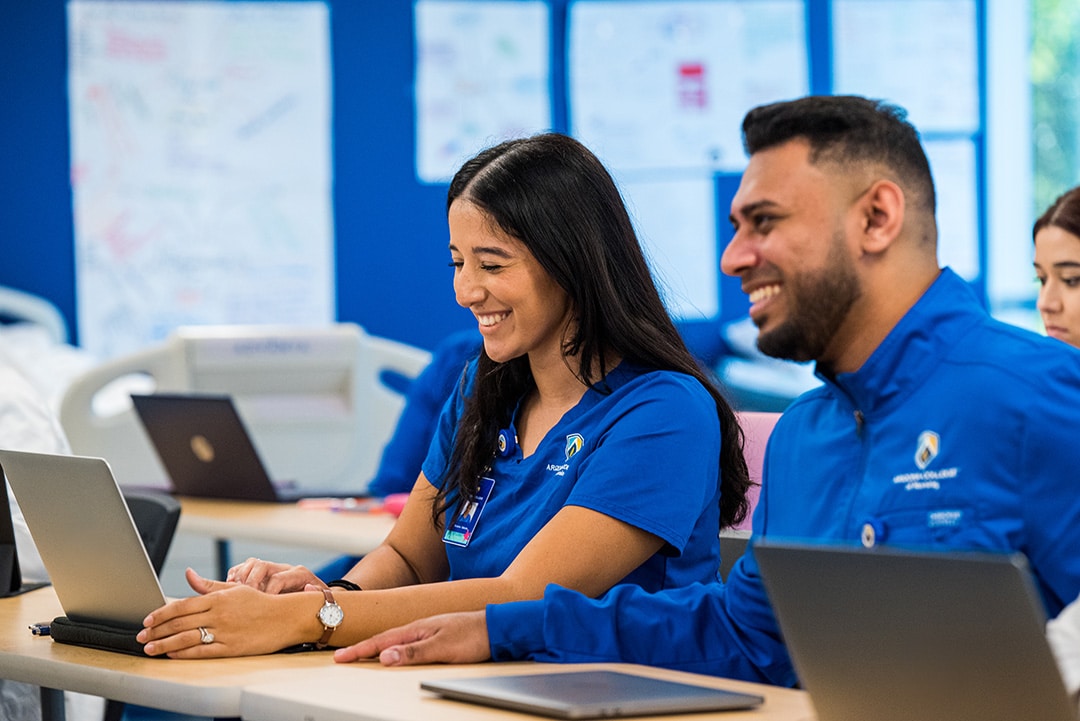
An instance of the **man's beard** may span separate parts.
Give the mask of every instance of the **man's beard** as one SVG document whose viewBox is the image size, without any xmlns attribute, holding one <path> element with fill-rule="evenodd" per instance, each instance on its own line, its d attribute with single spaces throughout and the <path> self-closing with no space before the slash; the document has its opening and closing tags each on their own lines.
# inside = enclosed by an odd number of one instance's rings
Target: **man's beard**
<svg viewBox="0 0 1080 721">
<path fill-rule="evenodd" d="M 768 356 L 802 362 L 820 359 L 847 316 L 849 310 L 862 293 L 860 283 L 849 256 L 845 253 L 842 235 L 833 236 L 828 258 L 821 271 L 803 274 L 787 281 L 784 285 L 790 316 L 777 328 L 768 332 L 759 332 L 757 347 Z"/>
</svg>

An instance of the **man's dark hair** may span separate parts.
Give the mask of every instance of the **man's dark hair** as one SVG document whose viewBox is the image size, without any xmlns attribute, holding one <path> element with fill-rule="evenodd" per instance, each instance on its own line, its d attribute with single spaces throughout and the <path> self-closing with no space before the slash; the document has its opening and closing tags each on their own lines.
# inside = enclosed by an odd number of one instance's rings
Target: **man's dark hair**
<svg viewBox="0 0 1080 721">
<path fill-rule="evenodd" d="M 815 163 L 824 161 L 846 166 L 873 164 L 882 166 L 896 175 L 891 179 L 898 183 L 912 201 L 933 217 L 936 205 L 934 188 L 929 164 L 916 129 L 908 120 L 905 109 L 880 101 L 857 96 L 809 96 L 757 107 L 748 112 L 742 124 L 744 147 L 748 155 L 800 138 L 805 139 L 811 147 L 810 162 Z"/>
</svg>

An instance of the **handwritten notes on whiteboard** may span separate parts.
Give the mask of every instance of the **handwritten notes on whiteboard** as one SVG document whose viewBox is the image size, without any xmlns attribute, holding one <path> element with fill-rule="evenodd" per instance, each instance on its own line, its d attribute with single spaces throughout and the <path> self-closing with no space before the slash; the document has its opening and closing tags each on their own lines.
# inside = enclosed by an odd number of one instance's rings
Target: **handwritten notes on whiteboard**
<svg viewBox="0 0 1080 721">
<path fill-rule="evenodd" d="M 334 319 L 329 13 L 324 3 L 109 2 L 74 0 L 68 3 L 70 116 L 77 275 L 77 304 L 82 346 L 106 358 L 160 339 L 181 323 L 325 323 Z"/>
<path fill-rule="evenodd" d="M 482 149 L 502 141 L 551 129 L 552 121 L 550 89 L 550 12 L 545 2 L 471 2 L 456 0 L 418 0 L 414 7 L 417 54 L 415 87 L 417 127 L 417 174 L 422 183 L 448 182 L 463 162 Z"/>
<path fill-rule="evenodd" d="M 809 86 L 804 3 L 799 0 L 763 0 L 752 2 L 653 1 L 589 2 L 579 0 L 568 5 L 568 42 L 569 111 L 571 132 L 596 152 L 616 177 L 658 280 L 664 288 L 668 309 L 677 317 L 687 319 L 708 318 L 719 314 L 719 252 L 716 226 L 728 212 L 717 208 L 713 178 L 716 172 L 739 173 L 746 164 L 740 133 L 742 117 L 752 106 L 807 94 Z"/>
</svg>

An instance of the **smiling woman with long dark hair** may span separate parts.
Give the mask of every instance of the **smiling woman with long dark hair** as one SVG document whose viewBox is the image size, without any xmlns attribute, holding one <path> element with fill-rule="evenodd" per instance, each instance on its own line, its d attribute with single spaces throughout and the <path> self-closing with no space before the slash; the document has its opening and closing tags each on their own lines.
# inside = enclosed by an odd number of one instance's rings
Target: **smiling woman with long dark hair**
<svg viewBox="0 0 1080 721">
<path fill-rule="evenodd" d="M 427 459 L 399 521 L 385 542 L 328 589 L 306 568 L 249 559 L 230 571 L 230 583 L 211 582 L 189 573 L 189 582 L 201 595 L 171 603 L 151 614 L 140 637 L 148 654 L 196 657 L 266 653 L 301 642 L 348 645 L 385 629 L 435 613 L 482 609 L 488 603 L 540 598 L 549 583 L 595 596 L 622 582 L 653 591 L 715 580 L 719 561 L 718 528 L 740 522 L 747 512 L 748 475 L 735 413 L 688 352 L 665 309 L 616 186 L 598 159 L 577 141 L 555 133 L 501 143 L 469 160 L 450 183 L 447 207 L 455 300 L 474 315 L 484 345 L 444 407 Z"/>
</svg>

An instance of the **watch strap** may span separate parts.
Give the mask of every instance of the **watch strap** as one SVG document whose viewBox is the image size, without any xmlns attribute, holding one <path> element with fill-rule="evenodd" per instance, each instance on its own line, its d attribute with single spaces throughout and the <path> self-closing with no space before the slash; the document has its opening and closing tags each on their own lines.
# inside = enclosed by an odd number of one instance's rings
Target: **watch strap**
<svg viewBox="0 0 1080 721">
<path fill-rule="evenodd" d="M 323 624 L 324 632 L 320 638 L 316 643 L 316 649 L 321 650 L 325 648 L 329 645 L 329 641 L 336 627 L 328 626 Z M 322 589 L 325 601 L 324 606 L 328 604 L 337 605 L 329 586 Z M 317 617 L 322 624 L 321 617 L 317 613 Z"/>
</svg>

